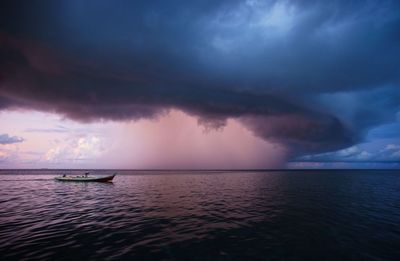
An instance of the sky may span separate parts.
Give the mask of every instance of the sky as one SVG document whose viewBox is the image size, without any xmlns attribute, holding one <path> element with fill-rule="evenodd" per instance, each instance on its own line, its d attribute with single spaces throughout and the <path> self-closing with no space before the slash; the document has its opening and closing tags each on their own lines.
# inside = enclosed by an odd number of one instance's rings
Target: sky
<svg viewBox="0 0 400 261">
<path fill-rule="evenodd" d="M 0 168 L 94 168 L 169 169 L 337 168 L 399 168 L 400 162 L 400 1 L 323 1 L 283 0 L 143 1 L 34 0 L 30 1 L 0 1 Z"/>
</svg>

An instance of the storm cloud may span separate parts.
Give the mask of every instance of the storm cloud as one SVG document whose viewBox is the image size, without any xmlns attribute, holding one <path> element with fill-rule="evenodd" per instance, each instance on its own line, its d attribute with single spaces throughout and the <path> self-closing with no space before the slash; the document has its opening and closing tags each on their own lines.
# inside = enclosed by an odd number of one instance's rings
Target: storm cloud
<svg viewBox="0 0 400 261">
<path fill-rule="evenodd" d="M 238 119 L 259 137 L 285 145 L 294 156 L 335 150 L 348 147 L 362 140 L 370 128 L 394 121 L 400 105 L 400 5 L 397 1 L 259 1 L 93 1 L 71 0 L 67 1 L 5 1 L 1 2 L 0 35 L 0 110 L 23 108 L 57 113 L 78 121 L 129 120 L 157 117 L 177 108 L 199 118 L 199 123 L 212 128 L 223 127 L 228 118 Z"/>
</svg>

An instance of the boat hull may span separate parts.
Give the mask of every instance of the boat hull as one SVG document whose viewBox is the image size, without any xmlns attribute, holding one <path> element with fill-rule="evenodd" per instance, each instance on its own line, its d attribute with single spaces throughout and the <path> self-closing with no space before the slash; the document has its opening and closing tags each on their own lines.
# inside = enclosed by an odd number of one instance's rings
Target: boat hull
<svg viewBox="0 0 400 261">
<path fill-rule="evenodd" d="M 65 181 L 84 182 L 112 182 L 113 179 L 115 175 L 114 173 L 113 175 L 100 177 L 82 177 L 76 176 L 58 177 L 54 178 L 59 181 Z"/>
</svg>

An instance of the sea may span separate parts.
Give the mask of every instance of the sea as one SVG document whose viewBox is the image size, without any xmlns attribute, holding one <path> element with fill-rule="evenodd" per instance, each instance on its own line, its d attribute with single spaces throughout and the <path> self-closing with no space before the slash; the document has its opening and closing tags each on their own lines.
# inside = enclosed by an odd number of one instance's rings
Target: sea
<svg viewBox="0 0 400 261">
<path fill-rule="evenodd" d="M 54 177 L 64 174 L 71 175 L 81 175 L 85 171 L 77 170 L 0 170 L 0 260 L 236 260 L 400 260 L 400 170 L 292 170 L 268 171 L 149 171 L 120 170 L 112 183 L 57 182 Z M 110 170 L 91 170 L 92 175 L 105 175 L 114 172 Z"/>
</svg>

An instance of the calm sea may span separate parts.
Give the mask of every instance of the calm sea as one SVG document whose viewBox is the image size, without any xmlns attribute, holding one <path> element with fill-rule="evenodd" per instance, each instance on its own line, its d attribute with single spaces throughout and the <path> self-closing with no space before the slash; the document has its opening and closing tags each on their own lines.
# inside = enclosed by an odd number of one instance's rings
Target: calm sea
<svg viewBox="0 0 400 261">
<path fill-rule="evenodd" d="M 191 171 L 169 172 L 151 171 L 147 172 L 120 171 L 113 184 L 61 182 L 52 179 L 61 173 L 74 174 L 78 172 L 56 170 L 16 171 L 2 170 L 0 174 L 0 260 L 199 260 L 400 260 L 400 171 L 285 171 L 263 172 L 246 171 L 196 172 Z M 102 175 L 111 171 L 93 171 Z"/>
</svg>

